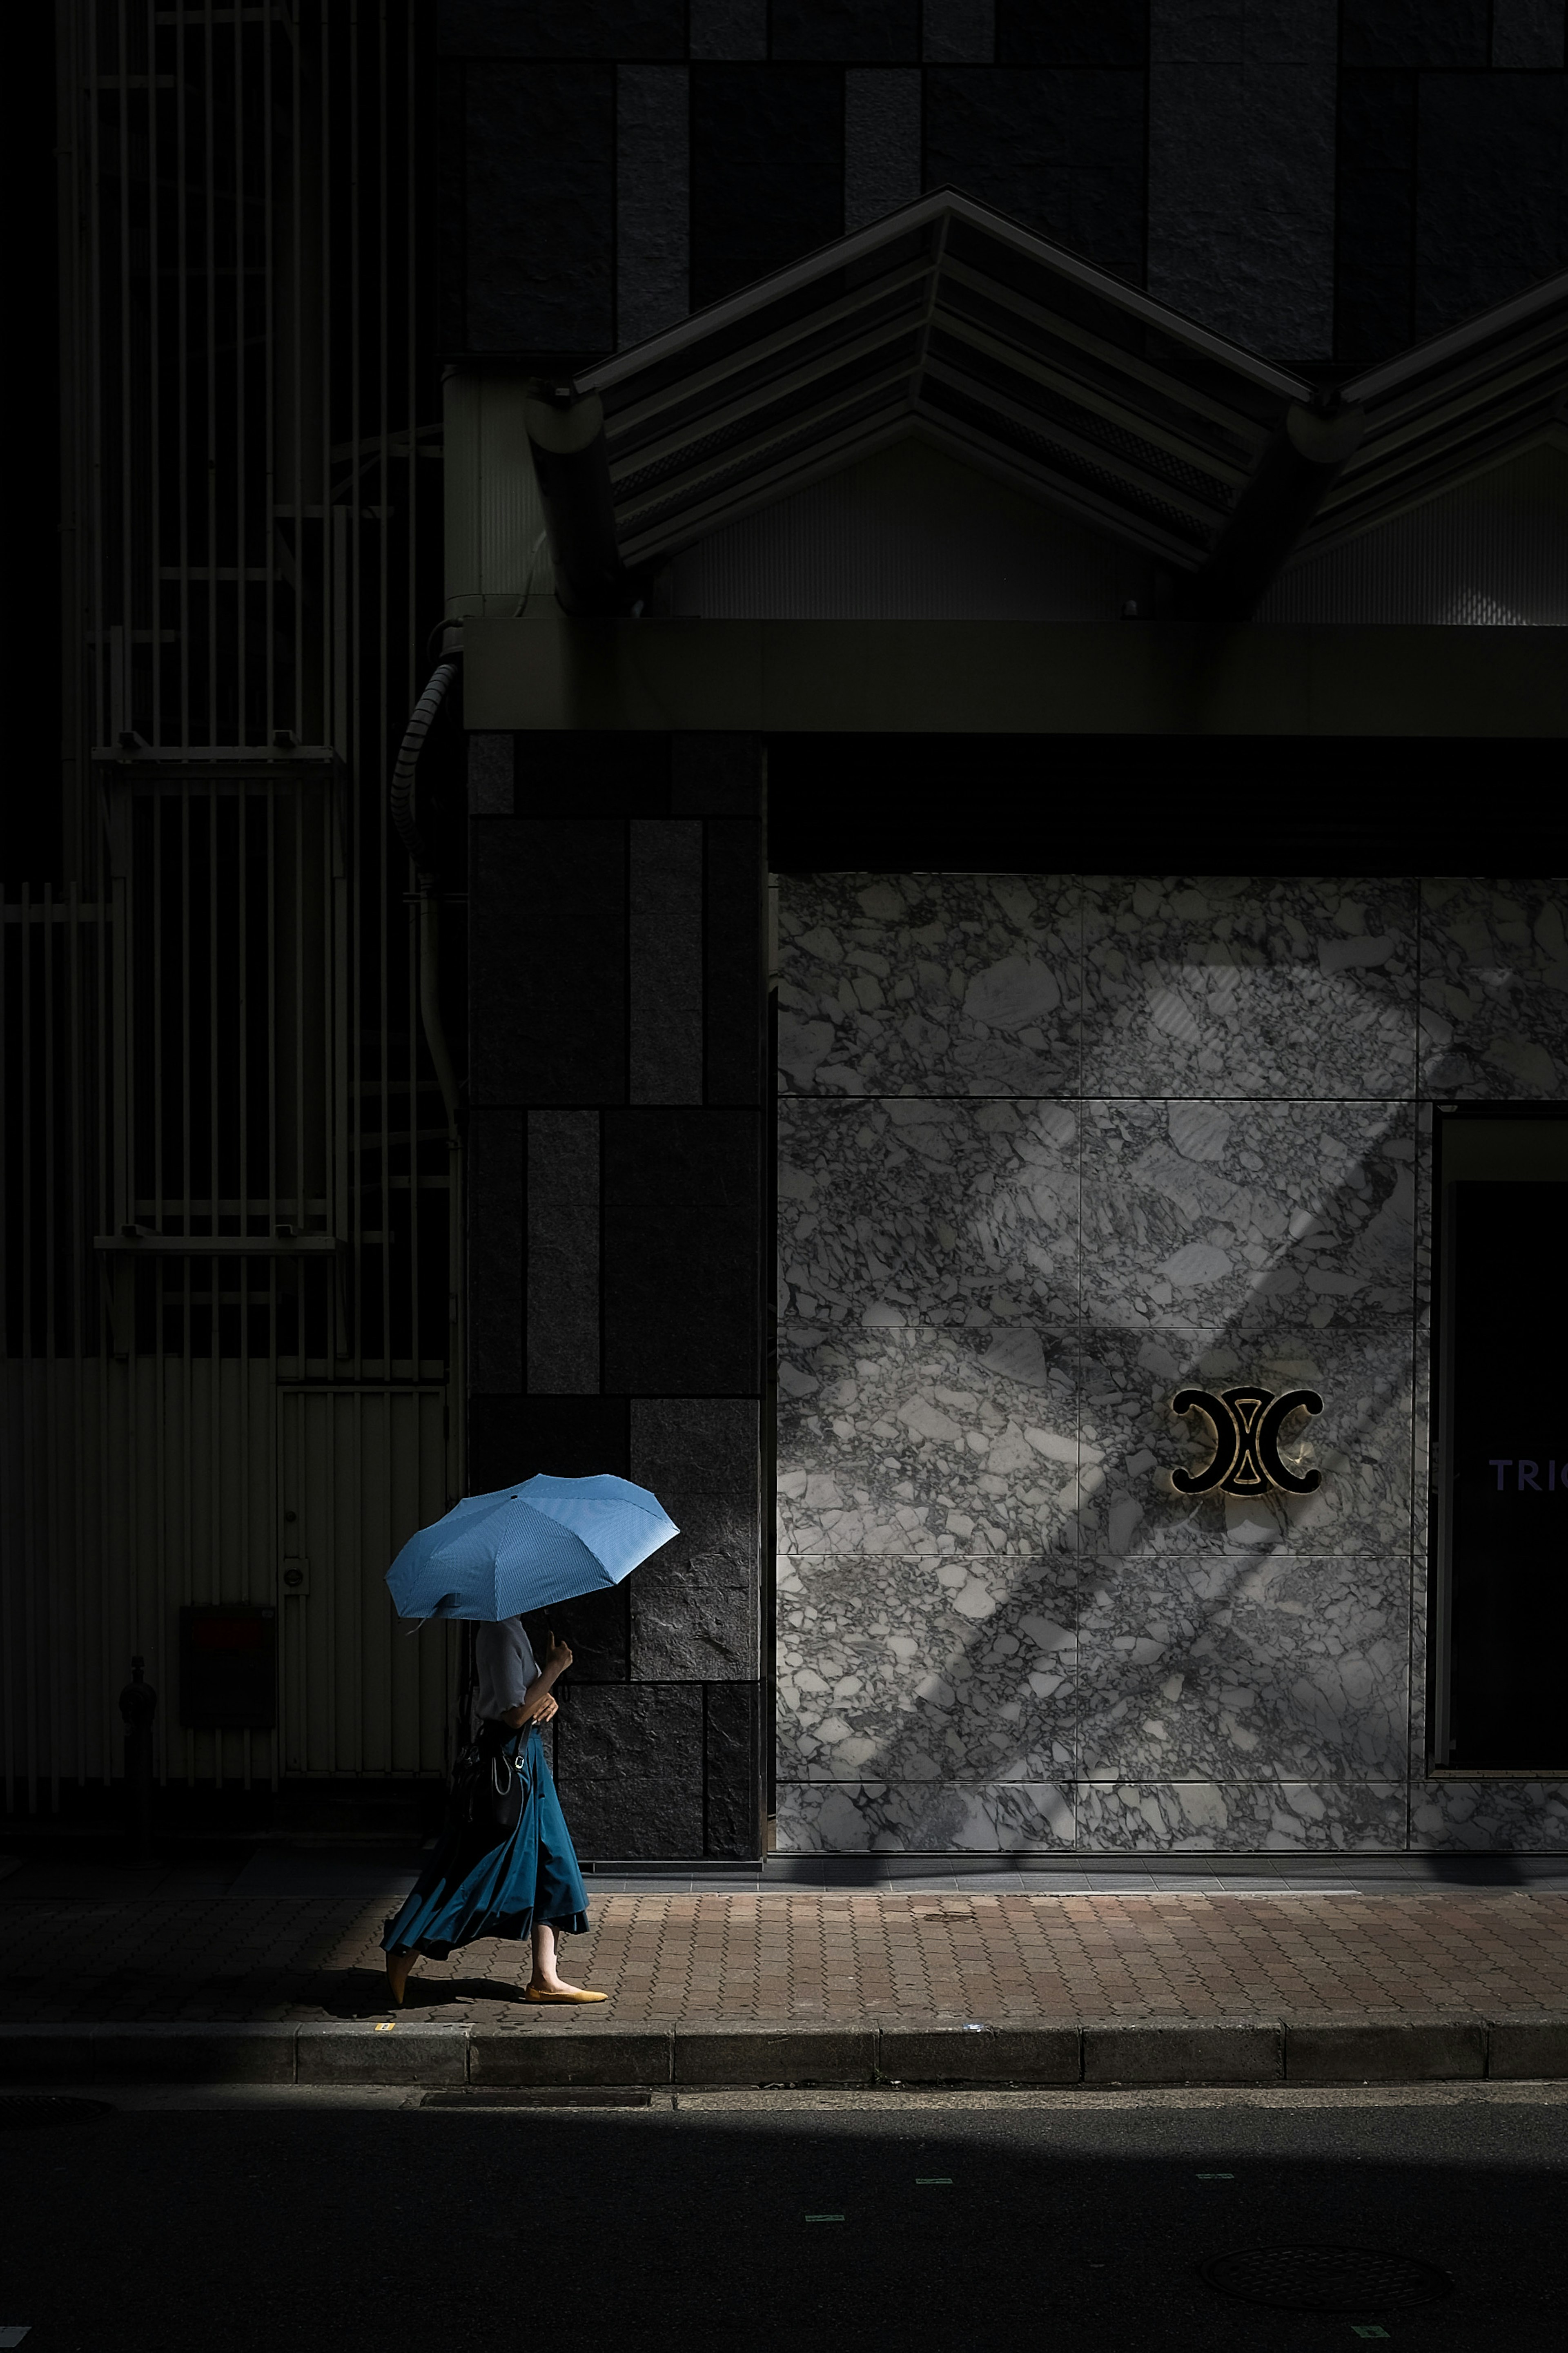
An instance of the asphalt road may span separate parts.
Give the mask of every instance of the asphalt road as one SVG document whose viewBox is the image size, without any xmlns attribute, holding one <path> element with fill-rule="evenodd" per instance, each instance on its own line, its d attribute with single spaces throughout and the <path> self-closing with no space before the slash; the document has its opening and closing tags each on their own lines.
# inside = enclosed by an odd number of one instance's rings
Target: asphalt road
<svg viewBox="0 0 1568 2353">
<path fill-rule="evenodd" d="M 1361 2342 L 1519 2353 L 1568 2346 L 1568 2086 L 1500 2100 L 1433 2093 L 1418 2105 L 1342 2093 L 1326 2105 L 1144 2095 L 1123 2104 L 1044 2094 L 872 2106 L 757 2099 L 630 2111 L 453 2111 L 383 2094 L 340 2106 L 299 2095 L 192 2109 L 145 2101 L 71 2128 L 0 2129 L 0 2327 L 26 2326 L 26 2353 L 250 2352 L 382 2353 L 684 2347 L 1045 2348 L 1352 2348 Z M 1345 2242 L 1428 2260 L 1450 2274 L 1454 2291 L 1438 2303 L 1316 2316 L 1231 2301 L 1203 2282 L 1201 2266 L 1227 2249 Z"/>
</svg>

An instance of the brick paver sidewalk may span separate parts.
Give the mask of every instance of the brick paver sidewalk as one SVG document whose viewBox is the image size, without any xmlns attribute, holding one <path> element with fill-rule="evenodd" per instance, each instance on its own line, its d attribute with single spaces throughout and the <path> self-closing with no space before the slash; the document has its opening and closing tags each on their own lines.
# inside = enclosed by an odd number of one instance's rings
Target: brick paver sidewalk
<svg viewBox="0 0 1568 2353">
<path fill-rule="evenodd" d="M 1568 1894 L 1466 1890 L 1389 1894 L 1140 1893 L 1133 1895 L 767 1891 L 735 1894 L 612 1894 L 593 1899 L 591 1934 L 568 1945 L 569 1973 L 611 1996 L 597 2016 L 627 2023 L 723 2021 L 805 2024 L 859 2021 L 1202 2020 L 1262 2012 L 1468 2010 L 1527 2013 L 1568 2009 Z M 0 2017 L 17 2022 L 309 2020 L 374 2016 L 383 2001 L 379 1938 L 389 1904 L 317 1899 L 13 1898 L 0 1904 Z M 486 2024 L 515 2021 L 526 1949 L 490 1939 L 443 1963 L 419 1961 L 409 1996 L 409 2017 Z"/>
</svg>

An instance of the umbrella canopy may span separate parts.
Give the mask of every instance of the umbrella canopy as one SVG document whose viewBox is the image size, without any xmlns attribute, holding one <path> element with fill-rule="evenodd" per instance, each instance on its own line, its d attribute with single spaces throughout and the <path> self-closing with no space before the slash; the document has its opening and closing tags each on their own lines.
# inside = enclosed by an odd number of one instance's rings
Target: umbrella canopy
<svg viewBox="0 0 1568 2353">
<path fill-rule="evenodd" d="M 385 1578 L 399 1615 L 410 1619 L 447 1618 L 495 1622 L 613 1586 L 679 1531 L 651 1493 L 610 1473 L 573 1479 L 538 1474 L 514 1487 L 465 1498 L 440 1520 L 418 1533 L 402 1548 Z"/>
</svg>

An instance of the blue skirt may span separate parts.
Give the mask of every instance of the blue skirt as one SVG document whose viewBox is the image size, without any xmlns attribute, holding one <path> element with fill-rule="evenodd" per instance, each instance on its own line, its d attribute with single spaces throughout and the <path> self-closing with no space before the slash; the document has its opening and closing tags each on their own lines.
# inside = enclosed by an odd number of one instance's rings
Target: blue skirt
<svg viewBox="0 0 1568 2353">
<path fill-rule="evenodd" d="M 448 1825 L 426 1872 L 384 1934 L 384 1950 L 446 1959 L 452 1949 L 483 1937 L 527 1938 L 536 1921 L 564 1933 L 584 1933 L 588 1927 L 587 1903 L 580 1871 L 537 1725 L 532 1725 L 508 1745 L 521 1780 L 521 1811 L 515 1830 L 489 1851 L 476 1853 L 472 1832 L 462 1826 Z"/>
</svg>

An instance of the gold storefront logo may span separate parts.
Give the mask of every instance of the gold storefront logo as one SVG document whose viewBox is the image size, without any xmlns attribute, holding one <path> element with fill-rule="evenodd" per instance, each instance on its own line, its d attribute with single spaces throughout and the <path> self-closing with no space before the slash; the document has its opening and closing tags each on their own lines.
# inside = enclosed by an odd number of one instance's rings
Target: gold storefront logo
<svg viewBox="0 0 1568 2353">
<path fill-rule="evenodd" d="M 1195 1410 L 1206 1416 L 1214 1429 L 1215 1451 L 1210 1462 L 1197 1473 L 1178 1468 L 1171 1475 L 1171 1486 L 1185 1495 L 1215 1492 L 1253 1498 L 1273 1488 L 1293 1495 L 1313 1493 L 1321 1483 L 1321 1471 L 1292 1472 L 1280 1459 L 1279 1449 L 1283 1425 L 1297 1409 L 1314 1416 L 1322 1410 L 1323 1400 L 1316 1391 L 1300 1388 L 1278 1394 L 1257 1388 L 1232 1388 L 1217 1394 L 1193 1387 L 1178 1392 L 1172 1400 L 1172 1410 L 1181 1416 Z"/>
</svg>

